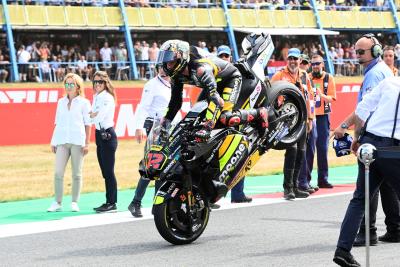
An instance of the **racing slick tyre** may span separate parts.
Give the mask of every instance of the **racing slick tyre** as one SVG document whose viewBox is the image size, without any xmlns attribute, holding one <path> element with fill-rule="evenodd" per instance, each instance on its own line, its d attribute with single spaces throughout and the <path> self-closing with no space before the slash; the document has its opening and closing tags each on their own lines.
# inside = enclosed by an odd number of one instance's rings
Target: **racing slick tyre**
<svg viewBox="0 0 400 267">
<path fill-rule="evenodd" d="M 267 92 L 270 107 L 273 109 L 275 118 L 269 118 L 270 122 L 277 118 L 284 116 L 289 113 L 291 114 L 285 121 L 288 127 L 288 133 L 272 148 L 278 150 L 283 150 L 291 146 L 297 142 L 306 129 L 307 111 L 305 99 L 299 89 L 294 85 L 285 81 L 278 81 L 271 84 L 271 88 Z M 269 126 L 271 130 L 278 125 L 271 124 Z"/>
<path fill-rule="evenodd" d="M 199 195 L 196 195 L 196 202 L 192 210 L 191 219 L 191 232 L 190 229 L 190 222 L 187 212 L 189 212 L 187 202 L 183 202 L 180 197 L 171 198 L 165 201 L 164 203 L 153 206 L 155 224 L 158 231 L 165 240 L 175 245 L 182 245 L 191 243 L 197 239 L 202 234 L 206 227 L 209 219 L 209 215 L 210 211 L 209 207 L 205 206 Z"/>
</svg>

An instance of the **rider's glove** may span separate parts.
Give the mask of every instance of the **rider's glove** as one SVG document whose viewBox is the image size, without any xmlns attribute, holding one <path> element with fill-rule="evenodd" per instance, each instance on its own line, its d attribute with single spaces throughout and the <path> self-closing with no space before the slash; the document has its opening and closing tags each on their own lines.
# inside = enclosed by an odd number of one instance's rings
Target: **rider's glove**
<svg viewBox="0 0 400 267">
<path fill-rule="evenodd" d="M 213 102 L 216 106 L 217 109 L 221 109 L 224 105 L 224 101 L 220 96 L 216 90 L 217 89 L 215 89 L 211 91 L 209 97 L 209 102 Z"/>
<path fill-rule="evenodd" d="M 212 127 L 213 129 L 213 125 L 212 121 L 207 121 L 203 124 L 203 128 L 198 131 L 194 134 L 196 142 L 205 142 L 210 138 Z"/>
</svg>

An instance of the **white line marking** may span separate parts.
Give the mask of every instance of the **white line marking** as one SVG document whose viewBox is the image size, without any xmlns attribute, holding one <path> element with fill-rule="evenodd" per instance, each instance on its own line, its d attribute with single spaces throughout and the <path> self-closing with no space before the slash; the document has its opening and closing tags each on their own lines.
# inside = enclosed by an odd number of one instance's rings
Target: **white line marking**
<svg viewBox="0 0 400 267">
<path fill-rule="evenodd" d="M 143 218 L 133 218 L 129 211 L 104 214 L 96 214 L 68 217 L 58 220 L 48 221 L 42 222 L 35 222 L 0 225 L 0 238 L 33 234 L 57 231 L 80 228 L 104 225 L 153 219 L 151 212 L 151 208 L 142 208 Z M 288 202 L 282 198 L 253 198 L 252 203 L 241 203 L 231 204 L 229 198 L 225 198 L 218 202 L 221 206 L 221 208 L 216 210 L 212 210 L 212 212 L 231 209 L 274 204 Z M 329 197 L 350 194 L 354 191 L 353 191 L 312 196 L 306 199 L 297 199 L 294 201 L 301 201 L 309 199 Z"/>
</svg>

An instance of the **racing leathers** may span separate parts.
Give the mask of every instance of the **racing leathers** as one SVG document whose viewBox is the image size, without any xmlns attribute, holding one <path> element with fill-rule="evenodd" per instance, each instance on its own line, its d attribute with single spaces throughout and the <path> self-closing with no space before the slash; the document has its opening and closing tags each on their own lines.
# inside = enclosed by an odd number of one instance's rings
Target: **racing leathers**
<svg viewBox="0 0 400 267">
<path fill-rule="evenodd" d="M 190 60 L 187 65 L 187 70 L 174 77 L 171 81 L 171 99 L 168 106 L 168 110 L 165 118 L 171 121 L 182 106 L 182 102 L 183 84 L 189 84 L 194 85 L 203 89 L 203 90 L 198 100 L 205 100 L 209 103 L 206 115 L 206 121 L 202 130 L 196 132 L 196 137 L 205 140 L 209 137 L 211 129 L 215 127 L 221 114 L 232 112 L 239 95 L 242 77 L 239 71 L 234 65 L 219 58 L 203 54 L 205 53 L 195 46 L 190 46 Z"/>
</svg>

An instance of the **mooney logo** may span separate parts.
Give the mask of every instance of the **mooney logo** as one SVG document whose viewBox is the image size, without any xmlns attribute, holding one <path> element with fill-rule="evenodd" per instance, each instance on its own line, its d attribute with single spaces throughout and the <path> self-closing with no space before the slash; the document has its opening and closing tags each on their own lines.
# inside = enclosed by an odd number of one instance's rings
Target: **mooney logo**
<svg viewBox="0 0 400 267">
<path fill-rule="evenodd" d="M 242 143 L 241 143 L 238 148 L 238 150 L 236 150 L 233 156 L 229 161 L 229 162 L 224 169 L 224 170 L 219 177 L 219 181 L 225 182 L 225 180 L 228 176 L 228 172 L 232 171 L 236 165 L 236 163 L 240 160 L 242 156 L 244 151 L 246 150 L 246 146 Z"/>
<path fill-rule="evenodd" d="M 58 90 L 8 90 L 0 89 L 0 104 L 21 103 L 57 103 L 58 99 L 58 94 L 59 94 Z"/>
</svg>

